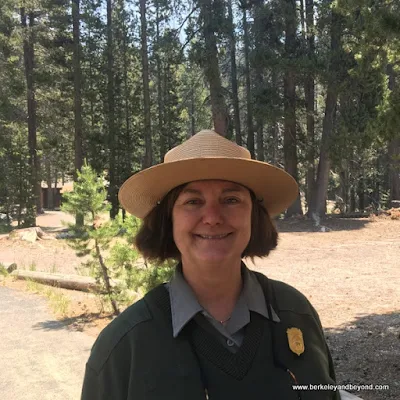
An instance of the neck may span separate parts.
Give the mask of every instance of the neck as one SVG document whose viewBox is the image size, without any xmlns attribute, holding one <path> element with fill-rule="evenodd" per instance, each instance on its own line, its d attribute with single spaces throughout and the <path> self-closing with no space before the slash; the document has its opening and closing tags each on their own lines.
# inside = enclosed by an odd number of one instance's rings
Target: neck
<svg viewBox="0 0 400 400">
<path fill-rule="evenodd" d="M 194 265 L 182 259 L 182 269 L 185 279 L 191 287 L 202 307 L 206 309 L 217 321 L 224 321 L 230 318 L 238 298 L 242 289 L 241 264 L 241 260 L 224 266 L 220 265 Z"/>
</svg>

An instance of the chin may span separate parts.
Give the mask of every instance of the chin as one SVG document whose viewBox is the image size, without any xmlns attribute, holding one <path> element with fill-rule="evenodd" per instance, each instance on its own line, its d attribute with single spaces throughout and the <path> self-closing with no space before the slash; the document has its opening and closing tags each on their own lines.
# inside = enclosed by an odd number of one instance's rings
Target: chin
<svg viewBox="0 0 400 400">
<path fill-rule="evenodd" d="M 226 262 L 230 260 L 239 259 L 241 259 L 240 255 L 237 256 L 233 255 L 229 255 L 225 254 L 203 254 L 198 256 L 198 259 L 202 261 L 202 262 L 214 264 L 217 263 L 222 263 Z"/>
</svg>

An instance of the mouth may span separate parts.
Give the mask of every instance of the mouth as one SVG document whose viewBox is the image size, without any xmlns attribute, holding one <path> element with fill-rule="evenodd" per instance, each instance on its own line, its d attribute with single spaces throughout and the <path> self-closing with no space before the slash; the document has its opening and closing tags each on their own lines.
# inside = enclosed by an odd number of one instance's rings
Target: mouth
<svg viewBox="0 0 400 400">
<path fill-rule="evenodd" d="M 232 234 L 232 232 L 230 233 L 223 234 L 217 235 L 203 235 L 197 234 L 193 235 L 201 239 L 208 240 L 222 240 L 226 238 Z"/>
</svg>

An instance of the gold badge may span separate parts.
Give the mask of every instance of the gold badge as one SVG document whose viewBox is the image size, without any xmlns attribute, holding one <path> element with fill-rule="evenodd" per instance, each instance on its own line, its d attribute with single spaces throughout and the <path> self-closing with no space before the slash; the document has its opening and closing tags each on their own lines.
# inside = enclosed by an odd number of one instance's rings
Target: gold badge
<svg viewBox="0 0 400 400">
<path fill-rule="evenodd" d="M 301 330 L 297 328 L 288 328 L 287 331 L 288 341 L 290 350 L 299 356 L 304 352 L 304 344 L 303 335 Z"/>
</svg>

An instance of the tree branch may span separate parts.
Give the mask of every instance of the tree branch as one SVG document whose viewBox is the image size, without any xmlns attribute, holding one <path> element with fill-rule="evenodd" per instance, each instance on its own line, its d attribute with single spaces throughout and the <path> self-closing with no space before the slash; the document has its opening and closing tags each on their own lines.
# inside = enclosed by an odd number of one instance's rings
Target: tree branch
<svg viewBox="0 0 400 400">
<path fill-rule="evenodd" d="M 201 27 L 197 29 L 192 33 L 192 34 L 181 47 L 180 49 L 180 53 L 183 53 L 183 51 L 185 48 L 190 42 L 196 34 L 200 31 Z"/>
<path fill-rule="evenodd" d="M 186 22 L 192 15 L 197 9 L 198 11 L 199 6 L 196 6 L 196 7 L 192 9 L 192 10 L 185 18 L 179 27 L 177 28 L 177 32 L 180 32 L 183 26 Z"/>
</svg>

